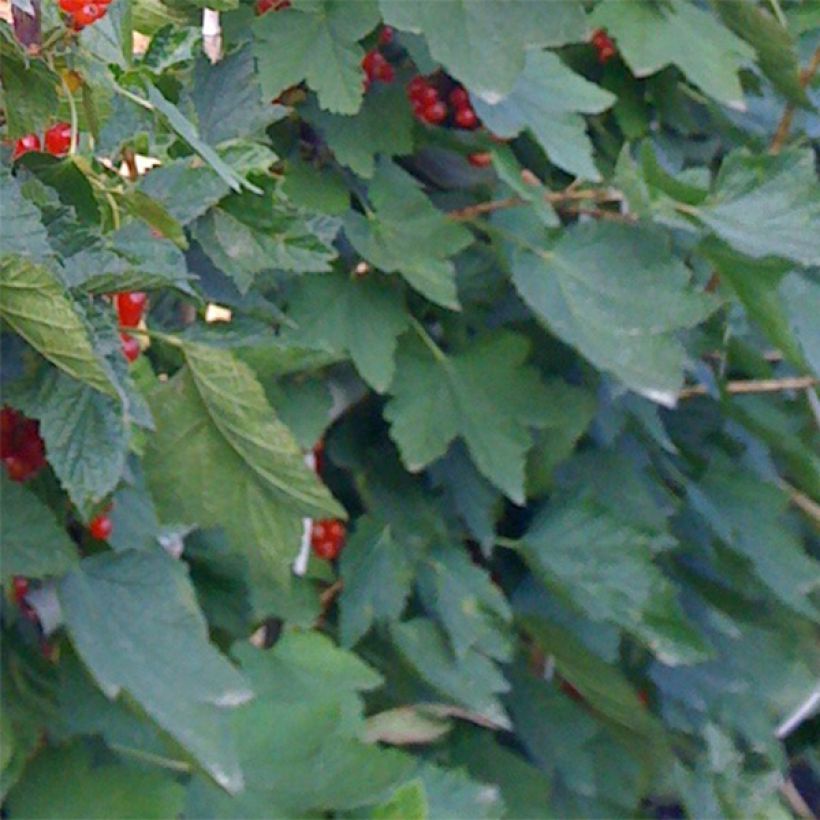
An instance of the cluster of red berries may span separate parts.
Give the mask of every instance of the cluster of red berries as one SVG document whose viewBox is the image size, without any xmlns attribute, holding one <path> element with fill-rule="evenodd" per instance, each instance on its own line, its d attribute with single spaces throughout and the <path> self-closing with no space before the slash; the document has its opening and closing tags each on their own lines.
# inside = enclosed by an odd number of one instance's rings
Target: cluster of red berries
<svg viewBox="0 0 820 820">
<path fill-rule="evenodd" d="M 261 15 L 266 13 L 269 11 L 280 11 L 289 8 L 291 4 L 290 0 L 257 0 L 256 5 L 256 14 Z"/>
<path fill-rule="evenodd" d="M 134 291 L 115 294 L 114 299 L 120 326 L 128 328 L 137 328 L 144 314 L 147 302 L 147 293 Z M 120 333 L 123 353 L 129 363 L 134 361 L 139 357 L 141 350 L 139 343 L 132 335 L 125 333 Z"/>
<path fill-rule="evenodd" d="M 451 107 L 441 98 L 440 91 L 433 82 L 422 76 L 418 75 L 410 81 L 407 87 L 407 94 L 412 106 L 414 115 L 421 121 L 431 125 L 439 125 L 445 122 L 452 113 L 452 124 L 456 127 L 467 130 L 471 130 L 477 127 L 480 123 L 471 104 L 468 93 L 462 86 L 456 86 L 449 92 L 447 99 Z"/>
<path fill-rule="evenodd" d="M 365 73 L 365 91 L 369 88 L 372 83 L 376 81 L 387 83 L 393 82 L 395 78 L 394 68 L 381 52 L 379 47 L 388 45 L 393 41 L 394 31 L 390 26 L 384 26 L 379 34 L 378 46 L 367 52 L 361 62 L 361 66 Z"/>
<path fill-rule="evenodd" d="M 596 29 L 591 36 L 590 41 L 596 50 L 599 63 L 604 64 L 617 55 L 617 49 L 614 42 L 608 35 L 604 29 Z"/>
<path fill-rule="evenodd" d="M 71 125 L 66 122 L 60 122 L 47 130 L 44 135 L 44 140 L 42 144 L 38 135 L 34 133 L 27 134 L 16 141 L 11 159 L 15 160 L 27 153 L 35 151 L 41 151 L 44 143 L 45 151 L 55 156 L 64 156 L 69 152 L 71 144 Z"/>
<path fill-rule="evenodd" d="M 332 560 L 338 557 L 344 544 L 346 533 L 346 528 L 343 522 L 335 519 L 326 519 L 313 522 L 311 533 L 311 545 L 317 557 L 326 560 Z"/>
<path fill-rule="evenodd" d="M 59 8 L 72 17 L 72 27 L 78 31 L 95 22 L 106 14 L 111 0 L 96 0 L 96 2 L 88 2 L 88 0 L 59 0 Z"/>
<path fill-rule="evenodd" d="M 24 482 L 36 474 L 46 464 L 45 449 L 43 441 L 39 434 L 39 425 L 37 421 L 27 418 L 17 411 L 9 407 L 3 407 L 0 411 L 0 456 L 11 480 L 18 482 Z"/>
</svg>

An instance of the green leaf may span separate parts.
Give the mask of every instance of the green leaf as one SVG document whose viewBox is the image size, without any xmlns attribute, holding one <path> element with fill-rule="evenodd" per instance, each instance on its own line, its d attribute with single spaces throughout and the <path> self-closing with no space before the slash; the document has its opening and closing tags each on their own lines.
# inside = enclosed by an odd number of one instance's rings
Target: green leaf
<svg viewBox="0 0 820 820">
<path fill-rule="evenodd" d="M 184 141 L 188 143 L 231 189 L 238 191 L 244 187 L 253 191 L 258 190 L 242 177 L 222 159 L 216 151 L 202 139 L 196 128 L 180 111 L 177 107 L 167 100 L 157 88 L 149 84 L 147 89 L 148 95 L 148 102 L 167 119 L 169 124 Z"/>
<path fill-rule="evenodd" d="M 508 631 L 513 616 L 501 590 L 493 584 L 487 572 L 474 565 L 464 549 L 453 546 L 436 548 L 427 555 L 418 570 L 418 588 L 425 608 L 436 615 L 446 632 L 457 658 L 463 658 L 469 650 L 474 649 L 490 657 L 503 661 L 511 659 L 513 648 Z"/>
<path fill-rule="evenodd" d="M 0 509 L 3 521 L 1 546 L 0 575 L 4 584 L 16 575 L 35 579 L 60 575 L 72 568 L 77 562 L 77 549 L 63 527 L 59 525 L 53 513 L 32 491 L 20 484 L 9 480 L 4 470 L 0 478 Z"/>
<path fill-rule="evenodd" d="M 636 77 L 647 77 L 672 64 L 676 65 L 688 79 L 710 96 L 722 103 L 741 110 L 745 109 L 744 95 L 738 76 L 739 69 L 754 56 L 753 50 L 707 12 L 683 0 L 671 0 L 663 5 L 646 0 L 637 0 L 628 4 L 606 0 L 594 9 L 591 19 L 592 25 L 605 28 L 616 41 L 618 50 Z"/>
<path fill-rule="evenodd" d="M 716 183 L 716 190 L 707 202 L 700 206 L 685 209 L 685 213 L 694 216 L 740 252 L 755 258 L 773 256 L 792 260 L 807 266 L 820 264 L 820 250 L 814 237 L 820 224 L 820 194 L 815 183 L 814 154 L 810 149 L 785 152 L 777 156 L 754 156 L 742 151 L 734 152 L 725 159 Z"/>
<path fill-rule="evenodd" d="M 388 801 L 374 808 L 371 817 L 375 820 L 428 820 L 428 809 L 426 795 L 423 783 L 419 780 L 412 780 L 397 789 Z"/>
<path fill-rule="evenodd" d="M 2 81 L 3 87 L 6 136 L 13 140 L 41 130 L 42 124 L 51 118 L 58 105 L 57 89 L 60 84 L 59 79 L 43 60 L 25 58 L 19 45 L 12 37 L 0 39 L 0 56 L 2 64 Z M 8 208 L 4 193 L 4 223 L 13 210 Z M 10 250 L 3 244 L 4 251 Z"/>
<path fill-rule="evenodd" d="M 129 432 L 121 403 L 56 370 L 50 370 L 37 386 L 36 393 L 26 403 L 26 413 L 40 421 L 40 433 L 45 443 L 49 462 L 61 484 L 82 515 L 86 517 L 114 490 L 123 474 L 129 443 Z"/>
<path fill-rule="evenodd" d="M 593 503 L 574 501 L 562 505 L 548 504 L 535 520 L 522 539 L 522 551 L 533 572 L 549 587 L 554 589 L 594 621 L 613 622 L 635 634 L 668 666 L 698 662 L 708 657 L 708 649 L 702 638 L 686 618 L 678 602 L 675 589 L 653 562 L 653 554 L 670 546 L 668 535 L 652 535 L 616 518 Z"/>
<path fill-rule="evenodd" d="M 496 666 L 482 654 L 475 650 L 469 650 L 462 658 L 458 658 L 451 652 L 442 633 L 431 620 L 423 617 L 391 625 L 391 636 L 400 654 L 431 686 L 451 700 L 475 712 L 495 724 L 506 727 L 510 724 L 497 695 L 508 690 L 509 685 Z"/>
<path fill-rule="evenodd" d="M 212 261 L 234 281 L 241 293 L 247 292 L 258 273 L 276 269 L 301 273 L 328 272 L 331 268 L 330 263 L 337 255 L 333 243 L 339 224 L 338 220 L 321 215 L 315 216 L 295 208 L 280 195 L 268 180 L 260 197 L 248 192 L 226 198 L 197 222 L 194 229 L 194 235 Z"/>
<path fill-rule="evenodd" d="M 71 376 L 108 395 L 116 395 L 115 390 L 89 339 L 88 332 L 77 311 L 52 273 L 45 267 L 33 264 L 18 257 L 6 255 L 0 257 L 0 317 L 42 355 Z"/>
<path fill-rule="evenodd" d="M 607 663 L 589 651 L 579 640 L 564 630 L 538 617 L 526 616 L 520 620 L 525 629 L 530 632 L 543 650 L 554 659 L 555 667 L 562 677 L 569 682 L 594 709 L 616 725 L 630 732 L 653 741 L 656 745 L 656 752 L 662 754 L 667 752 L 665 734 L 660 723 L 641 703 L 634 688 L 617 668 Z"/>
<path fill-rule="evenodd" d="M 156 232 L 169 240 L 182 250 L 187 249 L 188 244 L 183 228 L 160 203 L 139 190 L 129 190 L 118 197 L 119 201 L 126 210 L 149 226 Z"/>
<path fill-rule="evenodd" d="M 317 347 L 332 353 L 348 353 L 364 379 L 379 392 L 384 392 L 392 381 L 395 369 L 394 359 L 398 338 L 408 326 L 408 316 L 401 291 L 379 276 L 373 273 L 360 277 L 351 277 L 337 274 L 303 278 L 296 285 L 289 304 L 289 314 L 297 324 L 297 329 L 285 333 L 285 339 L 306 347 Z"/>
<path fill-rule="evenodd" d="M 527 50 L 537 46 L 558 46 L 585 39 L 586 25 L 581 5 L 571 1 L 545 5 L 519 0 L 485 0 L 479 3 L 468 0 L 440 0 L 431 3 L 426 0 L 379 0 L 385 22 L 400 29 L 424 34 L 433 58 L 442 63 L 450 73 L 480 97 L 492 102 L 509 93 L 523 69 Z"/>
<path fill-rule="evenodd" d="M 411 570 L 408 558 L 387 527 L 372 519 L 360 519 L 355 532 L 346 545 L 342 554 L 340 572 L 344 584 L 339 603 L 340 609 L 340 638 L 343 645 L 353 647 L 368 631 L 375 620 L 394 621 L 400 617 L 410 592 Z"/>
<path fill-rule="evenodd" d="M 357 42 L 377 25 L 379 18 L 375 0 L 364 0 L 352 4 L 321 0 L 313 0 L 296 8 L 281 10 L 277 14 L 263 15 L 254 24 L 254 53 L 258 62 L 262 93 L 270 100 L 278 97 L 282 91 L 303 81 L 317 93 L 321 107 L 334 113 L 353 114 L 359 110 L 363 96 L 364 74 L 360 65 L 364 52 Z"/>
<path fill-rule="evenodd" d="M 499 818 L 503 816 L 503 807 L 498 790 L 491 777 L 489 782 L 479 782 L 470 778 L 463 770 L 446 769 L 429 763 L 425 763 L 420 767 L 417 775 L 424 787 L 429 808 L 429 816 L 443 818 Z"/>
<path fill-rule="evenodd" d="M 9 795 L 8 806 L 13 817 L 66 819 L 82 817 L 92 819 L 118 818 L 138 820 L 158 820 L 179 815 L 183 807 L 184 789 L 168 772 L 114 763 L 93 764 L 89 750 L 79 742 L 71 745 L 47 749 L 38 754 L 26 770 L 23 778 Z"/>
<path fill-rule="evenodd" d="M 0 221 L 0 245 L 5 253 L 16 254 L 29 257 L 36 261 L 43 261 L 52 254 L 46 229 L 42 222 L 40 212 L 22 193 L 20 184 L 16 178 L 3 171 L 0 175 L 0 197 L 3 203 L 3 217 Z"/>
<path fill-rule="evenodd" d="M 530 346 L 523 337 L 504 331 L 475 343 L 463 353 L 447 356 L 439 351 L 433 352 L 414 336 L 407 336 L 400 344 L 391 398 L 385 409 L 385 417 L 391 424 L 390 434 L 399 447 L 403 461 L 411 472 L 419 471 L 444 454 L 456 436 L 463 438 L 471 457 L 482 474 L 516 503 L 523 503 L 525 456 L 533 441 L 529 428 L 541 424 L 547 396 L 535 370 L 525 365 Z"/>
<path fill-rule="evenodd" d="M 808 107 L 810 103 L 805 90 L 799 81 L 800 69 L 794 43 L 787 29 L 771 16 L 766 9 L 749 0 L 711 0 L 724 23 L 736 34 L 752 46 L 755 50 L 759 67 L 776 88 L 793 104 Z"/>
<path fill-rule="evenodd" d="M 814 371 L 815 375 L 820 375 L 820 331 L 816 319 L 820 312 L 820 285 L 817 281 L 793 272 L 786 276 L 780 284 L 779 291 L 787 312 L 789 324 L 806 360 Z"/>
<path fill-rule="evenodd" d="M 711 298 L 688 288 L 690 273 L 679 257 L 673 255 L 665 237 L 653 230 L 608 223 L 586 223 L 567 229 L 550 251 L 531 245 L 511 249 L 513 282 L 527 305 L 558 337 L 574 347 L 599 368 L 611 372 L 632 389 L 663 404 L 673 406 L 682 383 L 685 352 L 674 332 L 701 322 L 717 305 Z"/>
<path fill-rule="evenodd" d="M 615 97 L 572 71 L 552 52 L 530 51 L 527 55 L 525 68 L 509 94 L 491 104 L 477 98 L 474 104 L 476 112 L 485 125 L 498 137 L 513 138 L 525 128 L 529 128 L 553 164 L 574 175 L 594 181 L 602 179 L 593 161 L 592 144 L 586 134 L 584 121 L 580 113 L 592 114 L 601 113 L 613 104 Z"/>
<path fill-rule="evenodd" d="M 275 416 L 251 370 L 228 351 L 187 343 L 182 349 L 187 365 L 165 384 L 158 386 L 149 397 L 157 428 L 144 459 L 148 479 L 162 520 L 224 527 L 235 550 L 246 554 L 252 565 L 284 584 L 290 578 L 290 565 L 298 549 L 303 515 L 345 517 L 344 511 L 303 462 L 302 454 L 290 433 Z"/>
<path fill-rule="evenodd" d="M 227 55 L 215 65 L 203 57 L 198 60 L 195 67 L 190 95 L 197 117 L 200 136 L 206 143 L 215 146 L 233 139 L 263 136 L 267 125 L 285 115 L 286 108 L 271 105 L 269 100 L 263 100 L 259 79 L 255 69 L 255 61 L 249 44 L 236 51 Z"/>
<path fill-rule="evenodd" d="M 361 109 L 356 116 L 343 116 L 323 111 L 312 102 L 301 109 L 300 113 L 321 132 L 338 161 L 362 177 L 371 178 L 375 172 L 377 155 L 393 156 L 411 154 L 413 147 L 413 120 L 404 89 L 397 83 L 389 84 L 377 83 L 366 95 Z"/>
<path fill-rule="evenodd" d="M 169 213 L 182 224 L 186 225 L 203 214 L 231 191 L 228 184 L 210 168 L 202 165 L 197 165 L 186 159 L 179 159 L 153 169 L 139 180 L 139 189 L 157 201 L 162 203 Z"/>
<path fill-rule="evenodd" d="M 150 552 L 103 553 L 86 559 L 59 583 L 59 597 L 66 624 L 76 650 L 108 698 L 117 697 L 122 690 L 128 692 L 155 721 L 189 751 L 220 785 L 232 792 L 242 788 L 242 779 L 228 722 L 231 708 L 252 696 L 242 677 L 208 641 L 207 625 L 197 605 L 193 589 L 184 566 L 160 551 Z"/>
<path fill-rule="evenodd" d="M 345 231 L 352 245 L 366 260 L 387 273 L 400 273 L 412 287 L 434 302 L 453 309 L 458 307 L 454 267 L 449 258 L 471 244 L 472 236 L 465 228 L 451 221 L 433 206 L 415 179 L 392 163 L 380 162 L 368 190 L 368 196 L 373 209 L 366 216 L 350 211 L 345 220 Z"/>
<path fill-rule="evenodd" d="M 746 558 L 761 581 L 772 590 L 783 603 L 800 613 L 814 619 L 818 619 L 818 609 L 811 599 L 811 595 L 820 585 L 820 564 L 806 553 L 787 515 L 788 497 L 777 488 L 726 463 L 715 463 L 700 482 L 689 485 L 688 492 L 692 504 L 704 518 L 714 533 L 731 549 Z"/>
</svg>

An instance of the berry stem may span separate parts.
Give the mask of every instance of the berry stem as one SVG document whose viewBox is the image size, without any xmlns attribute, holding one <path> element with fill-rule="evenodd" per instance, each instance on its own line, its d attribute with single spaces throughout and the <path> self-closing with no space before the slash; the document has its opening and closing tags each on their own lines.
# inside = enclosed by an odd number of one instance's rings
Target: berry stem
<svg viewBox="0 0 820 820">
<path fill-rule="evenodd" d="M 70 117 L 71 134 L 69 150 L 69 156 L 73 155 L 77 152 L 78 138 L 78 115 L 75 101 L 72 92 L 67 83 L 61 71 L 60 76 L 61 84 L 69 105 Z"/>
</svg>

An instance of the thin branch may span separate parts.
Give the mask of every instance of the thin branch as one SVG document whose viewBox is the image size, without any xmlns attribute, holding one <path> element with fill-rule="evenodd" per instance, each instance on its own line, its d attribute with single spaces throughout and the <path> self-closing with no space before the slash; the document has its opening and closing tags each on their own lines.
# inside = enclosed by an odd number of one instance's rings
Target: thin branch
<svg viewBox="0 0 820 820">
<path fill-rule="evenodd" d="M 598 203 L 621 202 L 624 198 L 621 192 L 609 189 L 574 189 L 570 187 L 562 191 L 552 192 L 546 192 L 543 197 L 544 201 L 556 205 L 560 209 L 578 213 L 569 208 L 562 208 L 563 203 L 590 201 Z M 467 221 L 481 215 L 509 208 L 520 207 L 528 204 L 526 199 L 516 196 L 502 199 L 486 201 L 449 212 L 450 218 L 459 221 Z M 620 217 L 623 215 L 611 212 L 605 213 Z"/>
<path fill-rule="evenodd" d="M 785 108 L 769 148 L 769 153 L 774 155 L 778 154 L 783 147 L 790 131 L 793 122 L 795 111 L 795 105 L 789 101 Z M 815 51 L 807 66 L 801 71 L 799 81 L 801 86 L 806 89 L 820 66 L 820 46 Z"/>
<path fill-rule="evenodd" d="M 811 388 L 820 384 L 820 379 L 809 376 L 778 379 L 746 380 L 730 381 L 724 387 L 725 392 L 732 394 L 749 394 L 778 392 L 790 390 L 799 390 Z M 697 385 L 680 390 L 679 399 L 686 399 L 706 395 L 710 392 L 708 387 L 704 385 Z"/>
<path fill-rule="evenodd" d="M 798 490 L 787 482 L 780 480 L 779 485 L 782 489 L 788 493 L 791 503 L 812 519 L 815 524 L 820 526 L 820 505 L 808 496 Z"/>
</svg>

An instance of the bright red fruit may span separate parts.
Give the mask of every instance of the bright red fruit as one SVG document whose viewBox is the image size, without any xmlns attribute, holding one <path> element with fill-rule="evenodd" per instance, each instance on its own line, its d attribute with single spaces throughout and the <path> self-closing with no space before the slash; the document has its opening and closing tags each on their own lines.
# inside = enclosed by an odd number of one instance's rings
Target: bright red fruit
<svg viewBox="0 0 820 820">
<path fill-rule="evenodd" d="M 346 532 L 345 525 L 341 521 L 333 519 L 328 519 L 314 522 L 311 533 L 311 544 L 315 554 L 325 560 L 332 560 L 338 557 L 344 543 Z"/>
<path fill-rule="evenodd" d="M 425 89 L 429 87 L 427 82 L 424 77 L 417 75 L 410 80 L 407 86 L 407 96 L 412 100 L 420 100 L 420 95 Z"/>
<path fill-rule="evenodd" d="M 41 142 L 39 136 L 33 133 L 24 136 L 16 141 L 12 156 L 12 159 L 15 160 L 29 152 L 41 150 Z"/>
<path fill-rule="evenodd" d="M 422 108 L 419 115 L 422 120 L 430 124 L 439 124 L 445 120 L 447 116 L 447 106 L 440 100 Z"/>
<path fill-rule="evenodd" d="M 87 0 L 59 0 L 59 6 L 61 10 L 72 15 L 72 16 L 82 8 L 86 4 Z"/>
<path fill-rule="evenodd" d="M 257 0 L 256 5 L 256 13 L 260 15 L 265 13 L 271 10 L 278 11 L 288 8 L 291 4 L 289 0 Z"/>
<path fill-rule="evenodd" d="M 468 162 L 473 166 L 477 168 L 484 168 L 489 167 L 492 163 L 492 155 L 488 152 L 480 152 L 467 155 Z"/>
<path fill-rule="evenodd" d="M 394 37 L 394 29 L 389 26 L 383 26 L 379 34 L 378 43 L 383 46 L 389 45 L 393 41 Z"/>
<path fill-rule="evenodd" d="M 91 520 L 89 527 L 90 536 L 97 540 L 107 540 L 110 536 L 113 530 L 113 525 L 111 519 L 106 513 L 102 513 Z"/>
<path fill-rule="evenodd" d="M 363 69 L 369 82 L 377 80 L 388 83 L 393 81 L 394 77 L 394 69 L 383 55 L 379 51 L 374 49 L 366 53 L 361 63 Z"/>
<path fill-rule="evenodd" d="M 48 153 L 57 156 L 62 156 L 68 153 L 71 143 L 71 127 L 69 123 L 61 121 L 45 132 L 44 141 L 45 148 Z"/>
<path fill-rule="evenodd" d="M 74 13 L 74 21 L 77 26 L 83 27 L 91 24 L 106 14 L 106 7 L 95 3 L 87 3 Z"/>
<path fill-rule="evenodd" d="M 597 29 L 591 36 L 590 41 L 597 51 L 598 62 L 604 64 L 617 55 L 617 49 L 614 42 L 603 29 Z"/>
<path fill-rule="evenodd" d="M 449 99 L 450 103 L 457 109 L 465 107 L 469 107 L 470 104 L 468 92 L 461 86 L 455 88 L 450 92 Z"/>
<path fill-rule="evenodd" d="M 458 109 L 455 114 L 455 122 L 458 127 L 465 129 L 474 129 L 478 124 L 478 119 L 475 113 L 471 107 L 465 106 Z"/>
<path fill-rule="evenodd" d="M 143 292 L 135 291 L 118 293 L 115 298 L 120 325 L 124 327 L 137 327 L 143 315 L 147 301 L 147 294 Z"/>
<path fill-rule="evenodd" d="M 123 354 L 129 363 L 132 363 L 140 356 L 141 350 L 138 340 L 129 334 L 120 333 Z"/>
</svg>

